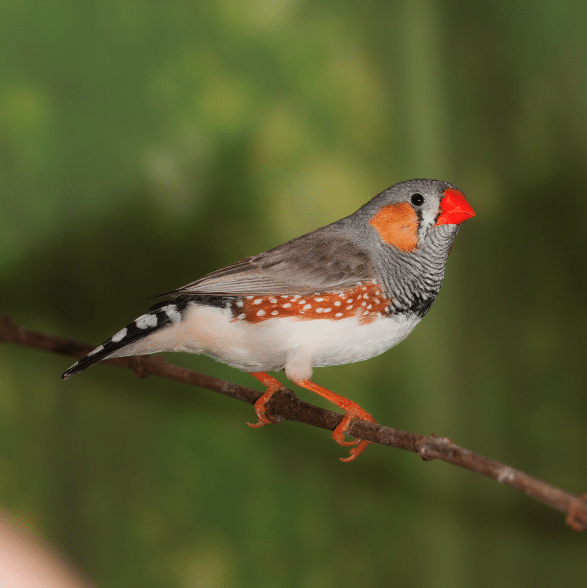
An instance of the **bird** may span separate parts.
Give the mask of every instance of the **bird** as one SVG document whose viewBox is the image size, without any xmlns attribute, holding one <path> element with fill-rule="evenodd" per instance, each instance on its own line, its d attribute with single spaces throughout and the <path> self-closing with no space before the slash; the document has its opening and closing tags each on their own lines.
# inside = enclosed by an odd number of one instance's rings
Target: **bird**
<svg viewBox="0 0 587 588">
<path fill-rule="evenodd" d="M 290 381 L 325 398 L 343 410 L 344 416 L 331 435 L 340 446 L 351 446 L 348 456 L 340 461 L 353 461 L 371 442 L 363 439 L 344 440 L 353 418 L 376 422 L 370 414 L 356 403 L 312 381 L 313 368 L 357 362 L 380 355 L 406 338 L 426 314 L 439 293 L 449 253 L 461 223 L 475 215 L 463 192 L 451 183 L 432 179 L 415 179 L 398 183 L 376 195 L 351 215 L 273 248 L 213 272 L 180 288 L 160 295 L 174 297 L 152 307 L 69 368 L 61 377 L 65 380 L 103 359 L 171 351 L 202 354 L 249 373 L 267 388 L 255 403 L 257 422 L 248 425 L 258 427 L 278 421 L 265 413 L 268 402 L 282 384 L 267 372 L 284 371 Z"/>
</svg>

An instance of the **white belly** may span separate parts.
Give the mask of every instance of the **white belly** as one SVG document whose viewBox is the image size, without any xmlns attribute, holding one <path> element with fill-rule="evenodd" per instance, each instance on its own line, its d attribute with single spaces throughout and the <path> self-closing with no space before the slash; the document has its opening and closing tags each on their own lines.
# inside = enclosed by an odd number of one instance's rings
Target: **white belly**
<svg viewBox="0 0 587 588">
<path fill-rule="evenodd" d="M 242 320 L 235 320 L 230 310 L 193 304 L 186 309 L 182 321 L 165 327 L 142 340 L 125 348 L 124 356 L 165 351 L 180 351 L 199 354 L 204 354 L 238 369 L 249 372 L 285 370 L 289 379 L 310 379 L 313 367 L 336 365 L 365 360 L 378 355 L 397 344 L 409 334 L 420 320 L 416 315 L 407 316 L 379 317 L 368 323 L 362 323 L 359 316 L 337 320 L 302 320 L 297 317 L 276 318 L 252 324 Z"/>
</svg>

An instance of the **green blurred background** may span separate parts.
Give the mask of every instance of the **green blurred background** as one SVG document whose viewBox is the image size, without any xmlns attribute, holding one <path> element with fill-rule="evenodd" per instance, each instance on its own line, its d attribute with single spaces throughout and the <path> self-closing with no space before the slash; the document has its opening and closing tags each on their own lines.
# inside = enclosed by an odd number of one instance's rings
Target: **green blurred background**
<svg viewBox="0 0 587 588">
<path fill-rule="evenodd" d="M 577 493 L 587 490 L 587 364 L 585 356 L 587 248 L 587 3 L 567 0 L 350 2 L 321 0 L 115 1 L 1 2 L 0 35 L 0 311 L 28 328 L 98 344 L 146 309 L 148 296 L 177 287 L 213 270 L 349 214 L 380 190 L 406 178 L 433 177 L 457 184 L 478 212 L 457 237 L 440 297 L 422 325 L 401 346 L 369 362 L 316 370 L 315 381 L 357 401 L 381 423 L 421 433 L 433 432 Z M 337 461 L 347 452 L 331 441 L 327 432 L 288 422 L 254 431 L 244 424 L 255 418 L 251 407 L 209 392 L 100 365 L 64 383 L 58 377 L 73 362 L 64 357 L 4 344 L 0 354 L 0 504 L 51 543 L 101 587 L 395 586 L 410 587 L 530 587 L 583 585 L 587 564 L 587 537 L 565 527 L 562 515 L 494 482 L 439 462 L 424 463 L 412 454 L 373 445 L 352 465 Z M 206 358 L 175 354 L 167 360 L 232 381 L 258 387 L 251 377 Z M 303 390 L 301 398 L 329 406 Z"/>
</svg>

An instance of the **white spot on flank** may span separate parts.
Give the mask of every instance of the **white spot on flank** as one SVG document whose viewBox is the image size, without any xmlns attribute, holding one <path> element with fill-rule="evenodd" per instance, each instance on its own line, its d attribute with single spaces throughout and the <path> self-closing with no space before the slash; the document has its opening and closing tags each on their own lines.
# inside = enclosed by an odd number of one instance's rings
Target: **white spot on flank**
<svg viewBox="0 0 587 588">
<path fill-rule="evenodd" d="M 88 356 L 93 355 L 103 350 L 104 348 L 104 346 L 102 345 L 100 345 L 89 353 L 88 352 Z"/>
<path fill-rule="evenodd" d="M 288 295 L 281 295 L 280 298 L 284 298 L 287 299 L 288 297 Z"/>
<path fill-rule="evenodd" d="M 361 306 L 362 304 L 362 306 L 366 306 L 366 302 L 362 302 Z"/>
<path fill-rule="evenodd" d="M 244 302 L 241 300 L 237 300 L 236 304 L 238 308 L 239 307 L 243 307 Z"/>
<path fill-rule="evenodd" d="M 347 310 L 347 311 L 352 309 L 353 307 L 352 305 L 348 305 L 345 310 Z"/>
<path fill-rule="evenodd" d="M 310 304 L 306 304 L 303 308 L 303 310 L 306 310 L 311 309 L 311 305 Z"/>
<path fill-rule="evenodd" d="M 379 296 L 380 294 L 380 290 L 377 290 L 375 293 L 376 296 Z"/>
<path fill-rule="evenodd" d="M 363 316 L 365 316 L 369 314 L 369 311 L 365 311 L 364 313 L 363 311 Z"/>
<path fill-rule="evenodd" d="M 306 304 L 306 300 L 301 300 L 297 303 L 300 304 Z"/>
<path fill-rule="evenodd" d="M 380 302 L 379 299 L 375 298 L 377 299 L 374 299 L 374 303 L 377 304 L 381 303 Z"/>
<path fill-rule="evenodd" d="M 173 304 L 169 304 L 168 306 L 164 308 L 165 312 L 172 323 L 176 323 L 181 321 L 181 314 L 177 309 L 177 307 Z"/>
<path fill-rule="evenodd" d="M 353 299 L 347 299 L 346 302 L 347 304 L 351 304 L 353 301 Z"/>
<path fill-rule="evenodd" d="M 269 299 L 270 303 L 274 304 L 277 303 L 277 299 L 275 298 L 271 298 Z"/>
<path fill-rule="evenodd" d="M 116 343 L 120 341 L 126 336 L 127 332 L 127 328 L 125 327 L 117 333 L 111 337 L 111 341 Z"/>
<path fill-rule="evenodd" d="M 332 311 L 332 308 L 328 308 L 323 311 L 326 313 L 328 313 Z"/>
<path fill-rule="evenodd" d="M 254 300 L 253 304 L 257 305 L 261 304 L 263 300 L 261 299 L 263 298 L 259 298 L 259 299 Z"/>
<path fill-rule="evenodd" d="M 370 303 L 367 307 L 368 310 L 372 309 L 372 305 Z"/>
<path fill-rule="evenodd" d="M 288 303 L 282 305 L 283 308 L 287 308 L 291 307 L 291 303 L 288 302 Z"/>
<path fill-rule="evenodd" d="M 255 297 L 253 296 L 246 296 L 246 299 L 249 300 L 253 299 Z"/>
<path fill-rule="evenodd" d="M 264 310 L 260 310 L 255 314 L 258 316 L 264 316 L 266 314 Z"/>
<path fill-rule="evenodd" d="M 337 313 L 336 312 L 335 317 L 342 317 L 343 315 L 343 313 L 339 313 L 341 312 Z"/>
<path fill-rule="evenodd" d="M 145 314 L 135 320 L 136 326 L 141 329 L 145 329 L 148 327 L 155 327 L 157 324 L 157 319 L 156 315 L 149 313 L 150 314 Z"/>
<path fill-rule="evenodd" d="M 242 313 L 237 316 L 238 321 L 239 320 L 242 320 L 246 318 L 246 314 L 244 313 Z"/>
<path fill-rule="evenodd" d="M 293 299 L 297 299 L 301 298 L 301 295 L 295 295 L 294 294 Z"/>
<path fill-rule="evenodd" d="M 341 305 L 341 301 L 338 301 L 338 300 L 334 302 L 334 306 L 339 306 Z"/>
<path fill-rule="evenodd" d="M 377 284 L 377 283 L 376 279 L 372 279 L 372 284 Z"/>
<path fill-rule="evenodd" d="M 322 308 L 317 308 L 316 311 L 318 313 L 323 313 L 324 311 L 324 309 Z"/>
<path fill-rule="evenodd" d="M 279 314 L 279 311 L 277 310 L 273 310 L 271 313 L 271 315 L 275 315 L 274 316 Z"/>
<path fill-rule="evenodd" d="M 367 288 L 368 287 L 364 286 L 363 285 L 362 290 L 367 290 Z"/>
<path fill-rule="evenodd" d="M 324 301 L 324 298 L 320 297 L 315 299 L 316 302 L 320 302 Z"/>
</svg>

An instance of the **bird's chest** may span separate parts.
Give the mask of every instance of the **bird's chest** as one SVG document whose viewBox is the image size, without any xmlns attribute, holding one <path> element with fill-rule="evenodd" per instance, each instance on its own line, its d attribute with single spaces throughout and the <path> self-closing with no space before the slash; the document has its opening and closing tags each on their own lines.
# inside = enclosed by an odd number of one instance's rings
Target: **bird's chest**
<svg viewBox="0 0 587 588">
<path fill-rule="evenodd" d="M 267 296 L 234 298 L 223 308 L 197 304 L 191 306 L 185 318 L 185 325 L 190 327 L 190 336 L 183 337 L 196 352 L 206 354 L 244 370 L 251 371 L 287 369 L 288 365 L 303 365 L 307 368 L 349 363 L 368 359 L 382 353 L 405 338 L 421 319 L 414 313 L 392 313 L 390 303 L 376 282 L 358 284 L 344 291 L 308 295 Z"/>
<path fill-rule="evenodd" d="M 412 313 L 393 315 L 380 315 L 368 322 L 362 321 L 360 317 L 353 317 L 342 320 L 337 323 L 326 321 L 313 321 L 309 324 L 297 323 L 293 329 L 300 348 L 311 355 L 313 366 L 317 367 L 349 363 L 366 360 L 381 354 L 399 343 L 408 336 L 420 320 L 418 316 Z"/>
<path fill-rule="evenodd" d="M 282 367 L 299 363 L 310 367 L 318 367 L 344 364 L 365 360 L 383 353 L 403 340 L 413 329 L 420 320 L 419 316 L 413 313 L 392 314 L 378 313 L 364 316 L 363 311 L 338 319 L 330 313 L 325 313 L 305 319 L 298 316 L 286 316 L 256 323 L 241 322 L 237 321 L 232 323 L 242 334 L 247 343 L 240 347 L 249 358 L 258 357 L 268 370 L 270 365 Z"/>
</svg>

